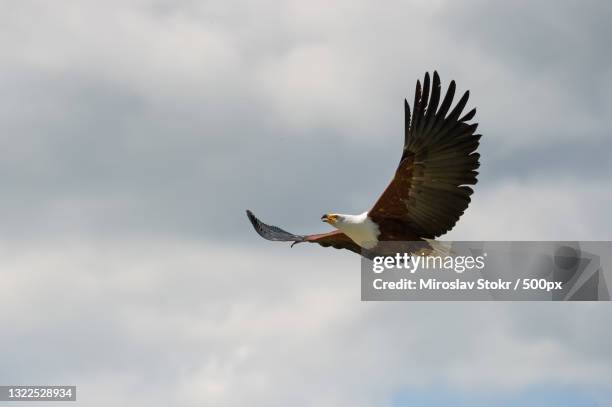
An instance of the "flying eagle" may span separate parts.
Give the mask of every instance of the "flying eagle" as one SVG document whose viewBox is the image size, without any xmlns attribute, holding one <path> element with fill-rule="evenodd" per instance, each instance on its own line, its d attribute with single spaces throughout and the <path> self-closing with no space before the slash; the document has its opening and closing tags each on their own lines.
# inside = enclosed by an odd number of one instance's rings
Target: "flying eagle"
<svg viewBox="0 0 612 407">
<path fill-rule="evenodd" d="M 435 238 L 451 230 L 469 205 L 473 189 L 468 186 L 477 184 L 477 179 L 480 155 L 476 152 L 481 135 L 475 134 L 477 123 L 468 124 L 475 116 L 476 108 L 461 116 L 469 97 L 469 91 L 465 92 L 451 111 L 456 85 L 452 80 L 442 102 L 440 77 L 435 71 L 431 83 L 429 73 L 425 74 L 423 85 L 417 80 L 412 115 L 408 101 L 404 100 L 405 118 L 405 134 L 403 151 L 393 179 L 371 209 L 359 215 L 332 213 L 324 214 L 320 219 L 338 230 L 327 233 L 308 235 L 295 235 L 277 227 L 264 224 L 248 209 L 247 215 L 258 234 L 266 239 L 276 241 L 292 241 L 294 245 L 301 242 L 316 243 L 324 247 L 347 249 L 359 254 L 375 252 L 380 242 L 430 242 Z"/>
</svg>

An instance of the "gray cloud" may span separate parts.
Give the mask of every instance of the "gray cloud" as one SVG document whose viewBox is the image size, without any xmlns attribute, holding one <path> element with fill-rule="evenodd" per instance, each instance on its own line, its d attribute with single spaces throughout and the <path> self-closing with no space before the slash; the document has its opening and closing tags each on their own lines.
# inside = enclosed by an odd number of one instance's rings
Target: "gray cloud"
<svg viewBox="0 0 612 407">
<path fill-rule="evenodd" d="M 472 205 L 449 239 L 609 239 L 608 185 L 612 170 L 609 158 L 611 58 L 606 50 L 608 5 L 603 2 L 538 3 L 444 2 L 277 2 L 173 2 L 137 0 L 51 4 L 23 1 L 5 5 L 0 20 L 0 159 L 2 246 L 2 323 L 13 328 L 2 340 L 3 348 L 16 351 L 3 357 L 0 382 L 76 382 L 87 405 L 181 404 L 250 405 L 384 405 L 396 391 L 439 383 L 477 393 L 482 386 L 502 392 L 548 383 L 571 383 L 585 388 L 610 374 L 611 359 L 605 347 L 608 313 L 598 305 L 524 305 L 367 304 L 358 302 L 357 258 L 349 254 L 302 245 L 292 249 L 258 239 L 242 212 L 249 207 L 264 219 L 300 233 L 324 230 L 317 218 L 326 211 L 357 212 L 369 208 L 389 180 L 399 157 L 402 140 L 402 98 L 412 99 L 415 81 L 427 70 L 438 69 L 445 84 L 456 78 L 460 90 L 470 89 L 483 136 L 481 176 Z"/>
<path fill-rule="evenodd" d="M 605 310 L 596 304 L 477 304 L 359 303 L 358 259 L 347 254 L 330 257 L 312 247 L 285 253 L 273 247 L 249 248 L 245 246 L 230 248 L 206 242 L 143 240 L 114 241 L 7 243 L 1 265 L 4 272 L 1 322 L 12 329 L 1 340 L 2 346 L 13 351 L 2 356 L 2 380 L 13 382 L 69 382 L 79 385 L 79 401 L 88 405 L 132 404 L 167 405 L 178 400 L 184 405 L 199 405 L 203 402 L 221 405 L 308 405 L 332 402 L 338 405 L 384 405 L 394 391 L 438 385 L 468 392 L 511 392 L 547 382 L 569 383 L 587 389 L 605 385 L 612 366 L 605 339 L 611 334 Z M 598 325 L 586 330 L 585 316 Z"/>
<path fill-rule="evenodd" d="M 235 239 L 243 232 L 243 209 L 249 206 L 278 221 L 307 229 L 325 210 L 360 211 L 368 208 L 385 186 L 395 166 L 401 144 L 401 98 L 412 96 L 414 81 L 427 69 L 438 68 L 446 81 L 454 77 L 462 88 L 471 88 L 483 134 L 482 188 L 494 187 L 500 178 L 550 175 L 550 182 L 560 175 L 608 178 L 611 170 L 601 147 L 609 131 L 609 105 L 603 96 L 593 108 L 593 97 L 604 92 L 610 79 L 602 67 L 595 91 L 581 92 L 585 70 L 608 65 L 608 54 L 599 53 L 600 25 L 591 23 L 595 13 L 583 11 L 577 19 L 571 6 L 555 8 L 555 19 L 544 12 L 550 4 L 533 5 L 529 19 L 518 7 L 508 9 L 512 18 L 504 20 L 501 7 L 477 2 L 460 10 L 451 5 L 398 4 L 393 14 L 367 3 L 339 3 L 326 11 L 293 3 L 263 6 L 270 13 L 259 19 L 249 7 L 191 3 L 75 4 L 34 14 L 31 3 L 16 4 L 4 18 L 2 150 L 5 157 L 2 163 L 6 198 L 2 204 L 7 234 L 160 234 L 221 236 Z M 547 51 L 534 61 L 537 75 L 527 71 L 531 48 Z M 579 59 L 554 47 L 559 42 L 582 50 Z M 575 29 L 591 39 L 592 49 L 576 42 Z M 515 20 L 523 22 L 522 35 L 512 35 Z M 122 41 L 112 41 L 104 32 L 110 28 Z M 35 22 L 36 32 L 23 29 Z M 431 42 L 413 40 L 418 34 Z"/>
</svg>

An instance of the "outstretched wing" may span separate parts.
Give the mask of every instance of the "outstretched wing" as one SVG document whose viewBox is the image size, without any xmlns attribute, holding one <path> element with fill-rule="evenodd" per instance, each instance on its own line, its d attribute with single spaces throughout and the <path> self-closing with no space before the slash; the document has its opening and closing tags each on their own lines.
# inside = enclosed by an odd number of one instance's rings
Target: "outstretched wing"
<svg viewBox="0 0 612 407">
<path fill-rule="evenodd" d="M 468 206 L 473 191 L 468 185 L 476 185 L 480 156 L 476 151 L 481 135 L 474 135 L 478 124 L 467 124 L 476 114 L 476 108 L 461 116 L 469 97 L 469 90 L 463 95 L 449 114 L 456 86 L 453 80 L 440 106 L 441 87 L 439 75 L 434 71 L 431 87 L 429 73 L 425 74 L 423 86 L 417 81 L 414 103 L 414 110 L 411 117 L 409 104 L 405 99 L 405 142 L 402 156 L 394 178 L 370 211 L 369 215 L 373 220 L 388 218 L 400 220 L 421 237 L 433 238 L 450 231 Z"/>
<path fill-rule="evenodd" d="M 309 235 L 295 235 L 275 226 L 268 225 L 262 222 L 248 209 L 246 212 L 249 219 L 257 233 L 265 239 L 275 241 L 289 241 L 293 242 L 292 246 L 302 242 L 316 243 L 324 247 L 333 247 L 337 249 L 345 249 L 361 254 L 361 248 L 347 236 L 343 233 L 339 231 L 334 231 L 329 233 Z"/>
</svg>

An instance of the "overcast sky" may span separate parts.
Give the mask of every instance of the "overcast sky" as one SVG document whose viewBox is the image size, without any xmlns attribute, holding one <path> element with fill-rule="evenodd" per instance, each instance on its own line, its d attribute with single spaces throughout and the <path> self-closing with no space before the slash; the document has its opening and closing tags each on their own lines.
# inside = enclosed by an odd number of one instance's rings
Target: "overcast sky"
<svg viewBox="0 0 612 407">
<path fill-rule="evenodd" d="M 612 99 L 611 4 L 605 1 L 413 1 L 399 2 L 335 1 L 39 1 L 4 1 L 0 15 L 0 258 L 0 321 L 3 327 L 0 384 L 76 384 L 81 405 L 358 406 L 449 405 L 449 400 L 477 406 L 501 400 L 510 405 L 526 405 L 526 400 L 538 400 L 538 406 L 559 405 L 559 390 L 567 406 L 612 402 L 612 352 L 609 346 L 611 309 L 607 304 L 477 304 L 363 303 L 359 301 L 359 259 L 350 253 L 301 245 L 294 248 L 261 240 L 252 230 L 243 212 L 248 207 L 264 220 L 297 233 L 326 231 L 319 218 L 325 212 L 359 213 L 369 208 L 388 182 L 400 156 L 403 138 L 403 97 L 412 100 L 415 82 L 427 71 L 439 71 L 444 87 L 454 78 L 460 91 L 469 89 L 482 139 L 481 175 L 470 208 L 447 238 L 470 240 L 610 240 Z"/>
</svg>

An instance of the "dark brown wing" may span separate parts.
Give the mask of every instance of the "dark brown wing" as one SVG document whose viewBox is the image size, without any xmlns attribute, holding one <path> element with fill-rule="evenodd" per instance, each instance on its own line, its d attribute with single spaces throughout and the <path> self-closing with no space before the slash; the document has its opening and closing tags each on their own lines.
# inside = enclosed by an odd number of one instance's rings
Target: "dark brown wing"
<svg viewBox="0 0 612 407">
<path fill-rule="evenodd" d="M 449 113 L 456 87 L 455 82 L 451 81 L 448 91 L 440 105 L 441 88 L 439 75 L 434 71 L 431 87 L 429 73 L 425 75 L 423 86 L 417 81 L 414 104 L 414 111 L 411 117 L 409 104 L 405 100 L 405 142 L 402 156 L 394 178 L 370 211 L 369 215 L 373 220 L 387 218 L 400 220 L 421 237 L 433 238 L 449 232 L 468 206 L 473 191 L 468 185 L 476 185 L 480 156 L 476 151 L 481 135 L 474 134 L 478 124 L 467 124 L 475 115 L 475 108 L 461 116 L 469 97 L 469 91 L 465 93 Z"/>
<path fill-rule="evenodd" d="M 361 247 L 354 242 L 346 235 L 338 230 L 327 233 L 311 235 L 306 236 L 304 241 L 312 243 L 317 243 L 324 247 L 332 247 L 338 249 L 346 249 L 354 252 L 360 255 L 361 251 Z"/>
<path fill-rule="evenodd" d="M 345 249 L 361 254 L 361 248 L 342 232 L 338 231 L 323 234 L 305 235 L 295 235 L 275 226 L 268 225 L 262 222 L 248 209 L 246 212 L 249 219 L 257 233 L 265 239 L 275 241 L 289 241 L 293 242 L 292 246 L 302 242 L 316 243 L 324 247 L 333 247 L 337 249 Z"/>
</svg>

